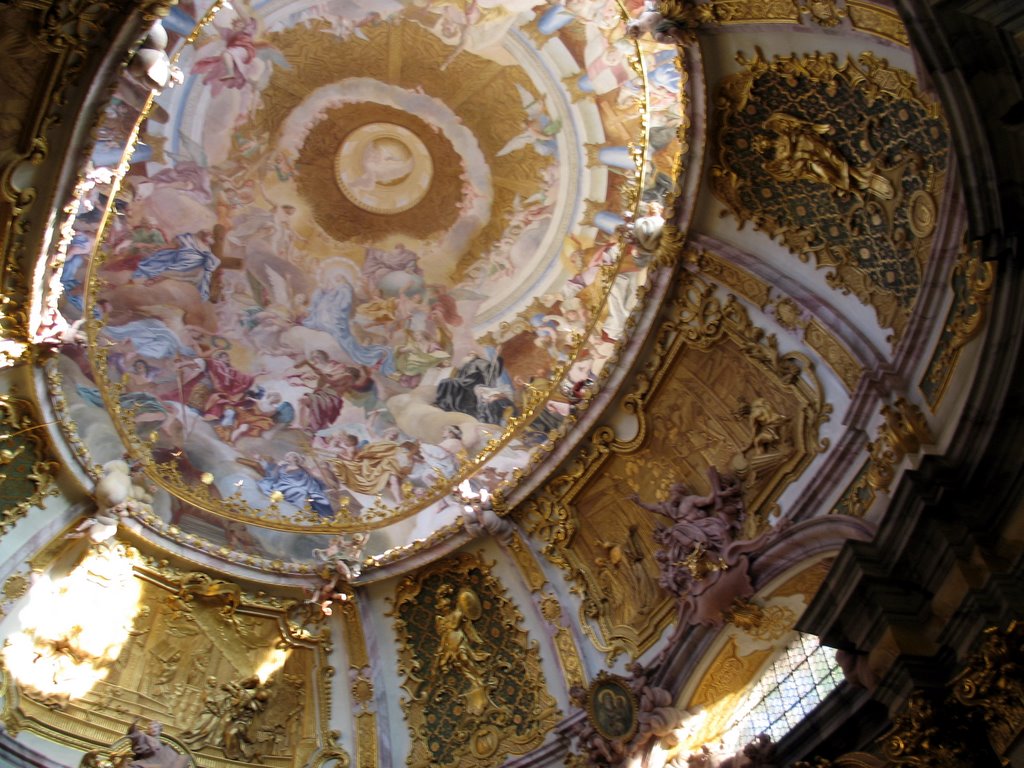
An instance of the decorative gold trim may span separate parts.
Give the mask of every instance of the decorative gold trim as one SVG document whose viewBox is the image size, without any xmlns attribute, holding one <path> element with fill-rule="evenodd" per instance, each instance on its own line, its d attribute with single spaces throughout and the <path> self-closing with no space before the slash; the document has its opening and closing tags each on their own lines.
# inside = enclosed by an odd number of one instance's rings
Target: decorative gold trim
<svg viewBox="0 0 1024 768">
<path fill-rule="evenodd" d="M 854 29 L 895 43 L 904 47 L 909 47 L 909 37 L 906 29 L 898 13 L 891 8 L 877 5 L 859 0 L 846 0 L 846 10 Z"/>
<path fill-rule="evenodd" d="M 813 320 L 804 328 L 804 339 L 810 348 L 815 350 L 836 374 L 847 391 L 852 394 L 864 372 L 864 368 L 849 350 L 817 320 Z"/>
<path fill-rule="evenodd" d="M 508 548 L 524 579 L 531 592 L 535 593 L 539 591 L 547 584 L 547 580 L 537 561 L 528 545 L 516 531 L 509 542 Z"/>
<path fill-rule="evenodd" d="M 373 701 L 373 686 L 371 681 L 364 676 L 364 671 L 371 665 L 356 594 L 352 594 L 347 601 L 341 604 L 341 616 L 350 670 L 355 679 L 352 687 L 353 699 L 359 710 L 355 716 L 356 768 L 378 768 L 378 752 L 376 714 L 367 707 Z"/>
</svg>

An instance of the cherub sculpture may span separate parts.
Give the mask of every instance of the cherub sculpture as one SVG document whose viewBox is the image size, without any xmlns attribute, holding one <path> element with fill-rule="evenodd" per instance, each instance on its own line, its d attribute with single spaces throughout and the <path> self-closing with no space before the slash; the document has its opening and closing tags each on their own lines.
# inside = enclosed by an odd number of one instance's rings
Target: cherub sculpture
<svg viewBox="0 0 1024 768">
<path fill-rule="evenodd" d="M 508 519 L 500 516 L 494 511 L 493 498 L 485 488 L 481 488 L 479 493 L 474 492 L 468 480 L 460 484 L 455 495 L 462 506 L 462 515 L 466 530 L 473 534 L 488 533 L 500 542 L 506 545 L 511 539 L 515 530 L 514 524 Z"/>
<path fill-rule="evenodd" d="M 642 11 L 634 18 L 628 21 L 626 25 L 626 36 L 631 39 L 639 39 L 646 34 L 659 43 L 670 45 L 682 45 L 693 40 L 692 29 L 698 26 L 700 17 L 706 12 L 702 8 L 694 6 L 693 20 L 682 18 L 668 17 L 659 10 L 659 2 L 655 0 L 646 0 Z"/>
<path fill-rule="evenodd" d="M 96 484 L 93 494 L 96 505 L 96 511 L 92 516 L 85 519 L 67 538 L 78 538 L 87 537 L 93 542 L 97 544 L 107 541 L 115 535 L 120 520 L 135 512 L 148 507 L 152 502 L 152 496 L 144 486 L 136 482 L 131 469 L 126 461 L 119 459 L 110 461 L 103 465 L 103 474 Z"/>
<path fill-rule="evenodd" d="M 362 565 L 362 556 L 369 537 L 368 533 L 358 532 L 351 535 L 341 534 L 333 538 L 326 548 L 314 549 L 312 553 L 314 558 L 323 564 L 320 574 L 322 581 L 310 591 L 306 602 L 317 605 L 325 615 L 329 616 L 333 613 L 332 604 L 344 602 L 348 599 L 348 592 L 344 587 L 360 574 Z"/>
</svg>

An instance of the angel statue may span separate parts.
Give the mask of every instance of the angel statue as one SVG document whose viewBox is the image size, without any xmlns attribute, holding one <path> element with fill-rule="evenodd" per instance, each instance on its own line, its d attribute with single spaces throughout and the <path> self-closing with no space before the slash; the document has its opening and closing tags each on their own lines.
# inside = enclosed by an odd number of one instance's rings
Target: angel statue
<svg viewBox="0 0 1024 768">
<path fill-rule="evenodd" d="M 471 687 L 464 694 L 468 711 L 474 715 L 479 715 L 487 708 L 489 701 L 485 678 L 485 671 L 481 664 L 491 657 L 489 652 L 482 650 L 483 640 L 473 623 L 482 616 L 482 605 L 476 593 L 469 587 L 461 588 L 453 602 L 452 597 L 455 588 L 450 584 L 443 584 L 437 591 L 435 606 L 437 611 L 435 618 L 435 627 L 439 637 L 439 650 L 437 656 L 437 668 L 441 673 L 453 672 L 467 681 Z"/>
</svg>

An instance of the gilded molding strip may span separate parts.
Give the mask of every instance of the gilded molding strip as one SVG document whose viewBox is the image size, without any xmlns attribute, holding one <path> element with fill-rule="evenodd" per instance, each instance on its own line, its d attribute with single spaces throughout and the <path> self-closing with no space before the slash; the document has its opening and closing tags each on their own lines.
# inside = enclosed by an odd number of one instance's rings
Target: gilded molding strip
<svg viewBox="0 0 1024 768">
<path fill-rule="evenodd" d="M 684 255 L 685 263 L 694 265 L 701 274 L 718 282 L 741 295 L 762 310 L 771 303 L 772 287 L 752 273 L 727 261 L 712 252 L 690 249 Z M 848 392 L 853 392 L 863 372 L 863 368 L 849 350 L 817 320 L 805 321 L 783 322 L 781 314 L 777 313 L 781 324 L 789 330 L 802 329 L 806 343 L 815 350 L 836 374 Z M 775 306 L 787 301 L 795 304 L 792 300 L 783 298 Z"/>
<path fill-rule="evenodd" d="M 852 25 L 856 30 L 877 36 L 905 47 L 909 47 L 909 39 L 907 31 L 898 14 L 893 9 L 858 0 L 846 0 L 846 10 Z"/>
<path fill-rule="evenodd" d="M 357 768 L 377 768 L 379 762 L 376 718 L 376 714 L 365 707 L 373 700 L 373 689 L 372 682 L 362 674 L 370 664 L 363 627 L 356 596 L 350 593 L 349 599 L 342 603 L 340 612 L 344 629 L 345 645 L 351 670 L 355 678 L 352 688 L 353 700 L 361 709 L 355 716 L 356 723 L 355 736 Z"/>
<path fill-rule="evenodd" d="M 818 320 L 812 320 L 805 329 L 804 339 L 811 348 L 815 350 L 836 374 L 848 392 L 852 393 L 856 388 L 864 371 L 863 367 L 846 347 L 820 324 Z"/>
<path fill-rule="evenodd" d="M 357 768 L 378 768 L 379 760 L 377 742 L 377 735 L 376 714 L 369 712 L 360 712 L 356 717 Z"/>
<path fill-rule="evenodd" d="M 771 300 L 771 286 L 756 275 L 726 260 L 713 252 L 690 248 L 682 255 L 686 264 L 693 265 L 704 276 L 740 294 L 762 310 Z"/>
<path fill-rule="evenodd" d="M 898 14 L 890 8 L 859 0 L 846 0 L 845 7 L 841 7 L 836 0 L 811 0 L 804 4 L 789 0 L 713 0 L 711 6 L 714 23 L 722 25 L 777 24 L 797 24 L 810 22 L 825 28 L 835 28 L 844 18 L 849 17 L 852 29 L 905 47 L 909 46 L 908 34 Z"/>
<path fill-rule="evenodd" d="M 794 0 L 713 0 L 713 11 L 716 21 L 721 24 L 784 23 L 795 23 L 800 21 L 800 9 Z"/>
<path fill-rule="evenodd" d="M 514 533 L 507 546 L 513 557 L 531 592 L 536 593 L 547 584 L 547 580 L 531 550 L 519 533 Z"/>
</svg>

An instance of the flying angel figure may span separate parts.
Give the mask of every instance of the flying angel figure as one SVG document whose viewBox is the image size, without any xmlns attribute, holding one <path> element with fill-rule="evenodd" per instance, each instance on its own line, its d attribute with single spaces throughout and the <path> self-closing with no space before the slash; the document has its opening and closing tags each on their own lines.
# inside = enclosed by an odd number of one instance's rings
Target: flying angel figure
<svg viewBox="0 0 1024 768">
<path fill-rule="evenodd" d="M 528 117 L 525 131 L 507 142 L 496 156 L 500 157 L 520 150 L 532 144 L 541 156 L 551 156 L 557 153 L 557 144 L 554 138 L 559 132 L 562 126 L 561 120 L 553 120 L 546 114 L 543 103 L 533 97 L 531 93 L 517 83 L 516 87 Z"/>
</svg>

